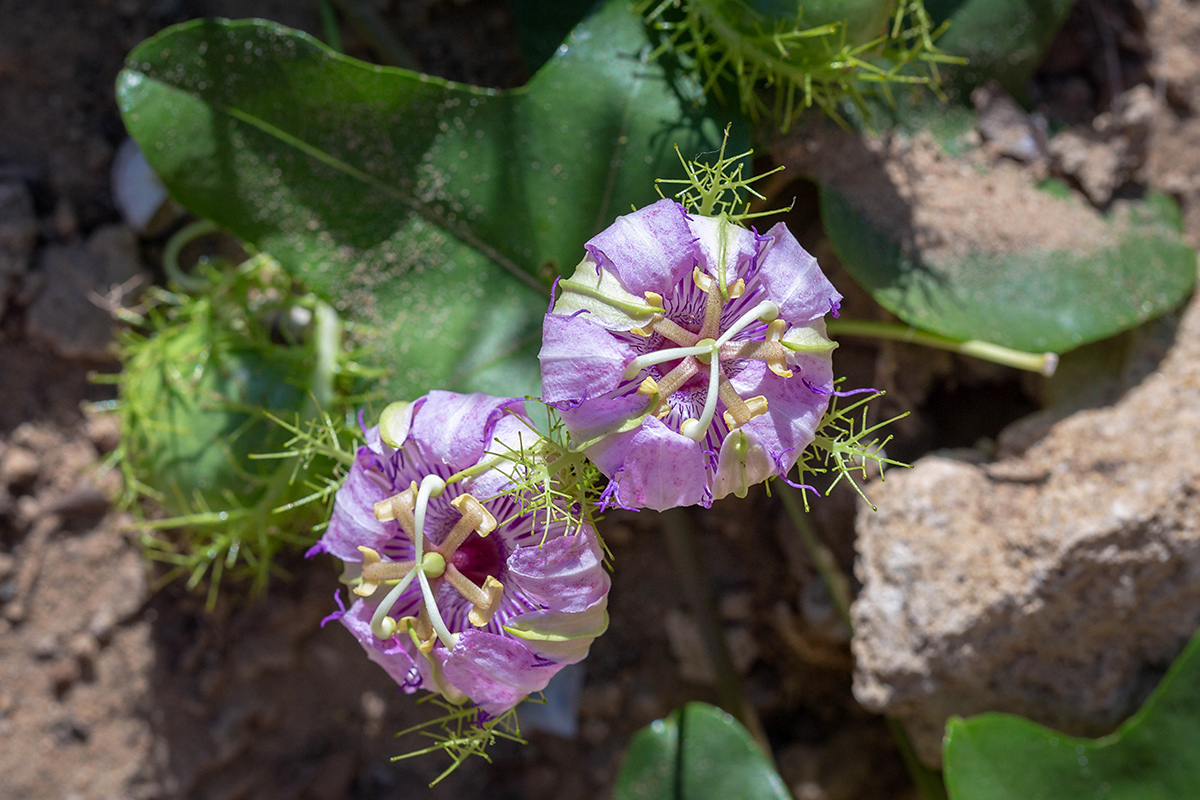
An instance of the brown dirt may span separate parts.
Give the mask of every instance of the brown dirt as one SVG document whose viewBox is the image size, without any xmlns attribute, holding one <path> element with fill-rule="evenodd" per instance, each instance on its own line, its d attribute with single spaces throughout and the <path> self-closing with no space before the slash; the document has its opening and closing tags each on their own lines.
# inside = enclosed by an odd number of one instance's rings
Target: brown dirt
<svg viewBox="0 0 1200 800">
<path fill-rule="evenodd" d="M 1080 198 L 1064 201 L 1036 188 L 1039 175 L 1025 165 L 1007 158 L 998 158 L 982 148 L 973 148 L 958 156 L 950 155 L 932 134 L 874 136 L 861 138 L 824 121 L 804 139 L 792 140 L 793 147 L 780 147 L 776 152 L 789 166 L 809 173 L 844 196 L 853 206 L 864 211 L 909 251 L 915 251 L 932 263 L 942 263 L 972 252 L 998 254 L 1027 251 L 1033 248 L 1091 253 L 1115 243 L 1117 228 L 1106 223 L 1102 215 Z"/>
<path fill-rule="evenodd" d="M 492 766 L 475 760 L 434 790 L 424 788 L 443 764 L 437 757 L 393 764 L 389 757 L 417 746 L 391 736 L 427 714 L 393 686 L 339 626 L 320 628 L 336 586 L 330 563 L 287 559 L 292 579 L 274 584 L 269 598 L 250 603 L 228 592 L 213 613 L 177 584 L 151 594 L 129 520 L 111 507 L 120 487 L 97 467 L 116 444 L 111 422 L 83 413 L 80 403 L 110 399 L 110 388 L 87 382 L 90 370 L 113 371 L 114 362 L 69 360 L 27 336 L 26 312 L 38 289 L 37 266 L 30 266 L 0 322 L 0 798 L 369 798 L 375 797 L 608 798 L 624 747 L 633 731 L 689 699 L 716 700 L 715 690 L 676 659 L 686 649 L 689 613 L 655 514 L 613 515 L 604 531 L 616 555 L 611 626 L 588 658 L 577 739 L 534 733 L 527 747 L 498 747 Z M 785 780 L 805 800 L 913 797 L 883 721 L 864 712 L 851 699 L 849 648 L 832 616 L 827 593 L 776 504 L 760 492 L 691 517 L 730 639 L 740 645 L 747 693 L 764 721 Z M 320 33 L 311 4 L 201 0 L 49 0 L 0 4 L 0 182 L 22 182 L 33 194 L 39 249 L 79 243 L 115 218 L 107 168 L 123 136 L 111 85 L 127 50 L 168 23 L 206 14 L 260 15 Z M 918 412 L 898 428 L 906 455 L 998 434 L 995 386 L 1022 395 L 1013 373 L 896 345 L 879 348 L 848 342 L 839 351 L 839 369 L 853 384 L 895 389 L 888 402 Z M 1200 131 L 1192 110 L 1200 100 L 1200 65 L 1188 43 L 1200 28 L 1200 6 L 1162 0 L 1148 27 L 1149 47 L 1164 56 L 1165 105 L 1154 122 L 1143 179 L 1183 199 L 1192 242 L 1200 242 Z M 427 69 L 464 81 L 509 86 L 524 79 L 504 4 L 494 0 L 381 2 L 401 39 Z M 847 292 L 846 313 L 867 318 L 880 313 L 841 271 L 819 232 L 810 188 L 787 221 Z M 1106 94 L 1083 66 L 1039 78 L 1080 120 L 1095 117 Z M 852 561 L 852 496 L 845 494 L 817 505 L 818 530 L 848 572 Z M 885 173 L 912 195 L 946 199 L 979 182 L 952 162 L 921 163 L 946 183 Z M 1024 167 L 992 165 L 999 182 L 1029 180 Z M 1086 93 L 1058 91 L 1069 73 L 1093 88 Z M 938 402 L 966 421 L 952 431 L 935 408 Z M 971 226 L 955 224 L 944 242 L 954 248 Z M 974 396 L 986 398 L 971 415 Z"/>
</svg>

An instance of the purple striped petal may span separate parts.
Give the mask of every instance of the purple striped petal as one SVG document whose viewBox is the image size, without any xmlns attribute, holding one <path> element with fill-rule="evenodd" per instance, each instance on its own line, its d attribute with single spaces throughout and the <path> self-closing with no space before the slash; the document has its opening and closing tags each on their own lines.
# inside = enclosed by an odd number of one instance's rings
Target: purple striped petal
<svg viewBox="0 0 1200 800">
<path fill-rule="evenodd" d="M 585 246 L 601 266 L 610 268 L 629 291 L 639 296 L 648 291 L 662 291 L 663 287 L 672 285 L 690 274 L 697 258 L 694 237 L 682 208 L 673 201 L 664 199 L 630 214 L 618 217 L 612 225 L 591 239 Z"/>
<path fill-rule="evenodd" d="M 823 316 L 840 301 L 841 296 L 823 274 L 815 258 L 806 251 L 782 223 L 778 223 L 765 234 L 773 239 L 766 247 L 765 253 L 759 257 L 759 277 L 766 289 L 768 295 L 780 308 L 780 315 L 793 324 L 802 324 Z"/>
</svg>

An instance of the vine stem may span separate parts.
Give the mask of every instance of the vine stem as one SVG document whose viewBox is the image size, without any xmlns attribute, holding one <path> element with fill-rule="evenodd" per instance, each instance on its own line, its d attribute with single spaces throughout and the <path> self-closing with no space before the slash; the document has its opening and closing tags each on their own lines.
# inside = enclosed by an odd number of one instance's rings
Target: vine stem
<svg viewBox="0 0 1200 800">
<path fill-rule="evenodd" d="M 838 616 L 849 631 L 853 630 L 850 609 L 851 602 L 849 581 L 839 568 L 833 555 L 827 547 L 820 542 L 808 524 L 796 496 L 801 491 L 778 481 L 775 485 L 778 489 L 785 511 L 801 539 L 820 576 L 828 588 Z"/>
<path fill-rule="evenodd" d="M 849 631 L 853 634 L 853 625 L 850 613 L 850 583 L 829 550 L 817 537 L 808 524 L 796 498 L 799 490 L 777 481 L 778 490 L 786 512 L 798 533 L 821 578 L 825 581 L 837 612 Z M 902 724 L 892 716 L 884 716 L 898 749 L 914 783 L 925 800 L 948 800 L 943 780 L 938 773 L 921 763 Z"/>
<path fill-rule="evenodd" d="M 960 340 L 920 330 L 904 324 L 879 321 L 834 319 L 827 322 L 827 330 L 830 336 L 855 336 L 882 339 L 929 346 L 1036 373 L 1049 377 L 1053 375 L 1058 365 L 1058 355 L 1051 352 L 1036 354 L 1016 350 L 980 340 Z"/>
<path fill-rule="evenodd" d="M 720 619 L 708 576 L 704 568 L 694 535 L 692 519 L 685 509 L 676 508 L 663 512 L 660 516 L 670 555 L 680 582 L 699 625 L 701 634 L 717 673 L 717 686 L 721 707 L 732 715 L 746 728 L 768 760 L 774 765 L 773 755 L 764 729 L 756 711 L 746 695 L 740 678 L 735 667 Z"/>
</svg>

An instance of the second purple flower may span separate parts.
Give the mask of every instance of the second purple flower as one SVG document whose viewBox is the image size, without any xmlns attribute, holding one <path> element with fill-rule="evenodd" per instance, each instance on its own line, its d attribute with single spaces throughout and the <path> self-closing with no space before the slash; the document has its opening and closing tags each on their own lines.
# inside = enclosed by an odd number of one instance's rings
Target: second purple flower
<svg viewBox="0 0 1200 800">
<path fill-rule="evenodd" d="M 832 392 L 831 342 L 825 337 L 824 314 L 836 311 L 841 297 L 782 222 L 761 235 L 723 217 L 692 215 L 675 201 L 664 200 L 620 218 L 586 244 L 587 254 L 570 279 L 561 281 L 559 297 L 544 322 L 541 354 L 544 401 L 559 408 L 575 442 L 610 480 L 609 502 L 625 506 L 661 509 L 713 502 L 729 494 L 743 495 L 749 486 L 788 471 L 813 439 Z"/>
</svg>

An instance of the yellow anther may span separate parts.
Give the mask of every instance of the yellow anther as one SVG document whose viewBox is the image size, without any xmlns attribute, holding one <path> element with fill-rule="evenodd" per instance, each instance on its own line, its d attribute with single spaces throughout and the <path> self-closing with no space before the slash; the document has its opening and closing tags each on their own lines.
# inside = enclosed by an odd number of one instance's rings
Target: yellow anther
<svg viewBox="0 0 1200 800">
<path fill-rule="evenodd" d="M 437 636 L 427 616 L 426 611 L 422 609 L 419 617 L 407 616 L 401 619 L 397 628 L 397 632 L 407 631 L 420 652 L 427 654 L 431 652 L 437 640 Z"/>
<path fill-rule="evenodd" d="M 660 394 L 658 385 L 654 378 L 647 376 L 641 383 L 637 391 L 639 395 L 650 397 Z"/>
<path fill-rule="evenodd" d="M 728 286 L 727 291 L 729 299 L 735 299 L 741 296 L 745 290 L 745 280 L 739 277 L 736 281 Z"/>
<path fill-rule="evenodd" d="M 765 396 L 761 395 L 749 398 L 744 401 L 745 411 L 749 415 L 739 423 L 728 409 L 722 415 L 727 425 L 731 430 L 736 429 L 747 422 L 756 417 L 765 414 L 768 409 L 768 404 Z"/>
<path fill-rule="evenodd" d="M 482 588 L 483 592 L 487 595 L 487 602 L 483 604 L 476 604 L 468 615 L 468 619 L 475 627 L 482 627 L 488 624 L 498 609 L 504 590 L 503 584 L 494 577 L 489 575 Z"/>
<path fill-rule="evenodd" d="M 698 265 L 694 266 L 692 276 L 695 283 L 701 291 L 708 293 L 714 281 L 712 277 L 706 273 L 701 271 Z"/>
<path fill-rule="evenodd" d="M 414 507 L 417 493 L 417 482 L 412 482 L 406 491 L 375 503 L 373 508 L 375 518 L 380 521 L 397 521 L 408 530 Z"/>
<path fill-rule="evenodd" d="M 363 597 L 367 597 L 373 594 L 378 588 L 378 584 L 374 581 L 369 579 L 364 575 L 361 583 L 353 588 L 353 592 L 358 595 Z M 363 556 L 363 565 L 364 569 L 371 565 L 381 563 L 381 559 L 379 555 L 375 550 L 360 545 L 358 549 Z"/>
<path fill-rule="evenodd" d="M 793 372 L 786 366 L 786 351 L 782 345 L 778 345 L 769 353 L 765 359 L 769 369 L 775 374 L 784 378 L 792 378 Z M 789 327 L 784 319 L 775 319 L 768 324 L 765 341 L 773 343 L 779 343 Z"/>
<path fill-rule="evenodd" d="M 778 376 L 784 378 L 791 378 L 794 373 L 776 361 L 770 359 L 767 363 L 769 369 Z"/>
<path fill-rule="evenodd" d="M 454 498 L 450 503 L 462 516 L 473 524 L 473 529 L 482 537 L 488 536 L 497 526 L 497 522 L 494 516 L 478 500 L 467 492 Z"/>
<path fill-rule="evenodd" d="M 651 291 L 645 291 L 644 296 L 648 305 L 660 311 L 664 309 L 664 300 L 661 294 Z"/>
</svg>

